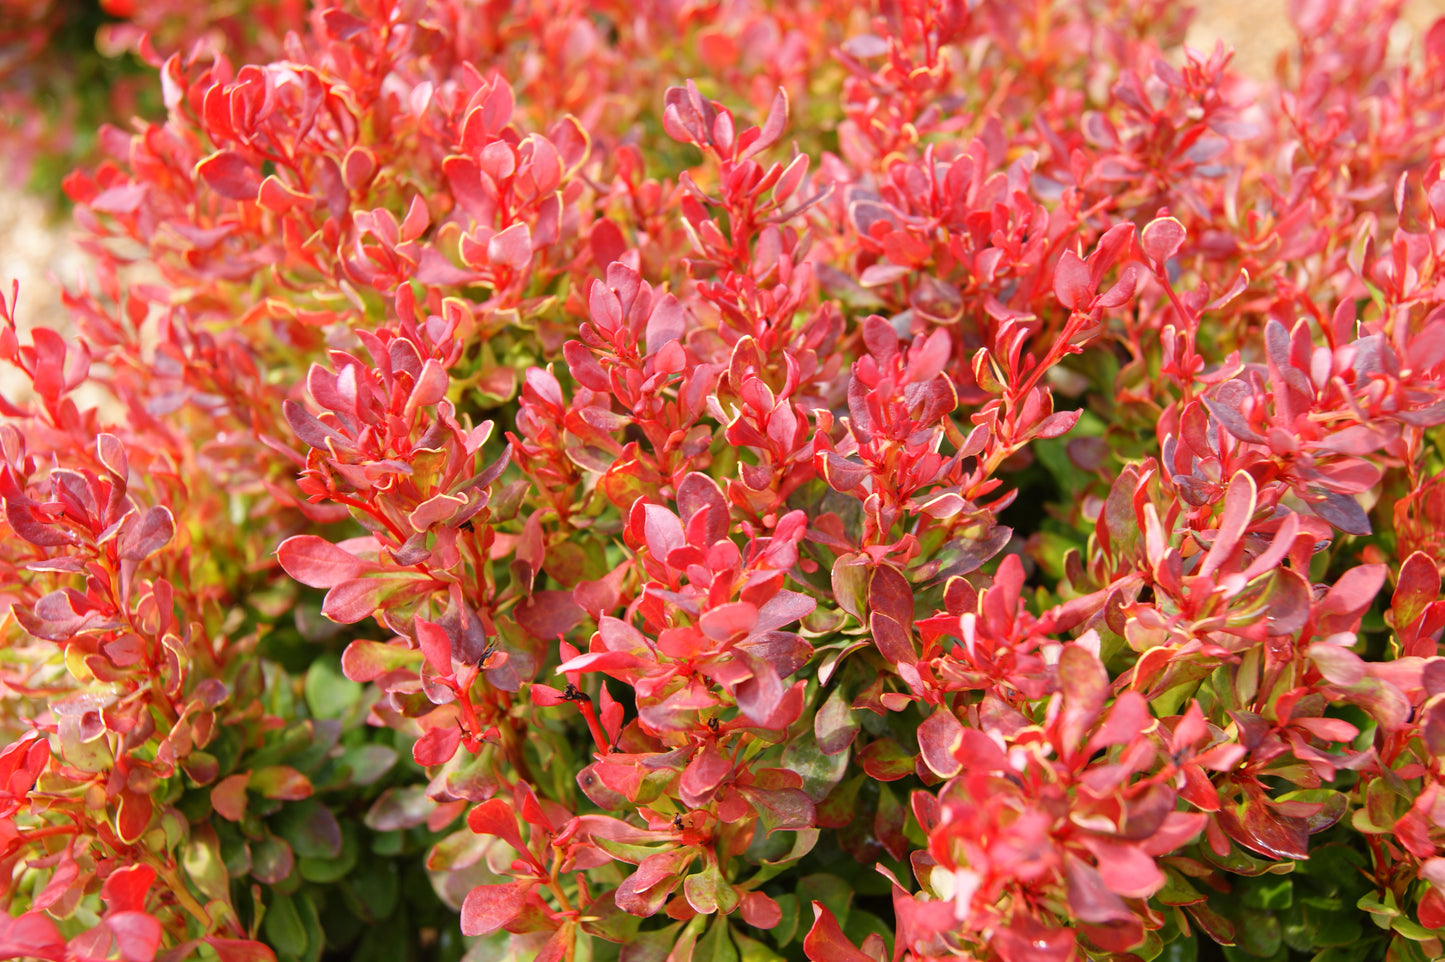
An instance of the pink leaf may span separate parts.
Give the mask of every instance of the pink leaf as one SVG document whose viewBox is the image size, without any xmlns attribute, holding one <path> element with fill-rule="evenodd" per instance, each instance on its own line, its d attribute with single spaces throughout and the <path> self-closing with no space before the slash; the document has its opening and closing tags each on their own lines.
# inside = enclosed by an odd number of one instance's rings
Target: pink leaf
<svg viewBox="0 0 1445 962">
<path fill-rule="evenodd" d="M 1087 307 L 1094 293 L 1088 267 L 1078 254 L 1071 250 L 1065 250 L 1061 256 L 1055 271 L 1054 286 L 1055 295 L 1063 306 L 1074 311 Z"/>
<path fill-rule="evenodd" d="M 917 733 L 921 756 L 928 768 L 941 778 L 953 778 L 963 770 L 963 766 L 956 756 L 962 746 L 964 738 L 964 726 L 947 708 L 939 707 L 920 725 Z"/>
<path fill-rule="evenodd" d="M 250 940 L 230 939 L 208 937 L 204 940 L 215 950 L 220 962 L 276 962 L 276 956 L 270 948 L 262 943 Z"/>
<path fill-rule="evenodd" d="M 245 158 L 235 151 L 222 150 L 204 159 L 196 167 L 196 172 L 205 183 L 224 198 L 240 201 L 255 201 L 261 182 L 260 174 Z"/>
<path fill-rule="evenodd" d="M 154 959 L 163 933 L 160 923 L 150 915 L 138 910 L 108 914 L 104 920 L 116 938 L 122 959 L 126 962 L 150 962 Z"/>
<path fill-rule="evenodd" d="M 699 626 L 708 637 L 718 641 L 726 641 L 736 637 L 750 633 L 758 622 L 759 612 L 757 607 L 747 602 L 739 601 L 718 606 L 703 613 L 699 621 Z"/>
<path fill-rule="evenodd" d="M 32 911 L 13 918 L 6 912 L 0 912 L 0 958 L 7 959 L 33 958 L 56 962 L 65 957 L 66 943 L 51 920 L 42 913 Z"/>
<path fill-rule="evenodd" d="M 1186 239 L 1186 232 L 1182 222 L 1172 217 L 1162 217 L 1154 220 L 1145 226 L 1140 236 L 1140 245 L 1146 256 L 1159 268 L 1179 251 Z"/>
<path fill-rule="evenodd" d="M 529 263 L 532 255 L 532 243 L 529 225 L 525 223 L 517 223 L 495 235 L 488 241 L 488 259 L 495 265 L 501 265 L 518 271 Z"/>
<path fill-rule="evenodd" d="M 653 308 L 647 322 L 645 337 L 646 347 L 649 354 L 655 354 L 667 343 L 679 340 L 684 332 L 684 310 L 681 304 L 673 294 L 667 293 L 660 298 Z"/>
<path fill-rule="evenodd" d="M 282 567 L 292 578 L 310 587 L 330 589 L 342 582 L 359 578 L 372 567 L 368 562 L 354 556 L 322 538 L 312 535 L 300 535 L 285 539 L 277 550 L 277 557 Z"/>
<path fill-rule="evenodd" d="M 156 878 L 156 870 L 143 864 L 119 869 L 113 872 L 102 887 L 101 894 L 111 912 L 136 912 L 143 911 L 145 906 L 145 897 Z"/>
<path fill-rule="evenodd" d="M 676 515 L 666 508 L 652 504 L 644 504 L 644 533 L 646 545 L 654 558 L 663 562 L 671 551 L 684 545 L 685 539 L 681 522 Z"/>
<path fill-rule="evenodd" d="M 1202 562 L 1199 571 L 1200 575 L 1208 575 L 1219 569 L 1234 551 L 1247 529 L 1254 513 L 1257 501 L 1257 490 L 1253 477 L 1241 469 L 1231 480 L 1225 496 L 1224 507 L 1219 520 L 1219 529 L 1211 548 Z"/>
<path fill-rule="evenodd" d="M 723 781 L 732 772 L 732 763 L 718 751 L 716 744 L 709 741 L 695 756 L 684 770 L 679 785 L 679 798 L 691 807 L 699 807 L 707 804 Z"/>
<path fill-rule="evenodd" d="M 323 601 L 322 614 L 329 619 L 342 624 L 357 623 L 371 616 L 378 608 L 384 591 L 391 583 L 379 578 L 361 578 L 339 582 L 331 588 Z"/>
<path fill-rule="evenodd" d="M 439 625 L 418 617 L 414 622 L 419 646 L 427 662 L 438 675 L 447 676 L 452 675 L 452 644 L 446 630 Z"/>
</svg>

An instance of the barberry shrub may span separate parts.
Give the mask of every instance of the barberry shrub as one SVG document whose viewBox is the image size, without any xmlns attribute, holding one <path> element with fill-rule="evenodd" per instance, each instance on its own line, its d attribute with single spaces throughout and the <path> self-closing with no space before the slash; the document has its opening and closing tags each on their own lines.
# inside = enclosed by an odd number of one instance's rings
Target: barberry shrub
<svg viewBox="0 0 1445 962">
<path fill-rule="evenodd" d="M 442 959 L 653 962 L 1154 959 L 1432 959 L 1445 953 L 1445 615 L 1439 559 L 1445 556 L 1445 21 L 1401 64 L 1385 56 L 1398 2 L 1320 0 L 1290 5 L 1301 42 L 1268 84 L 1232 72 L 1228 51 L 1185 48 L 1186 8 L 1167 0 L 793 0 L 698 3 L 360 1 L 249 21 L 251 63 L 203 41 L 151 59 L 166 116 L 97 134 L 109 159 L 65 182 L 96 279 L 67 295 L 71 334 L 14 324 L 15 290 L 0 300 L 0 355 L 34 390 L 0 400 L 0 725 L 11 735 L 0 757 L 0 958 L 166 960 Z"/>
</svg>

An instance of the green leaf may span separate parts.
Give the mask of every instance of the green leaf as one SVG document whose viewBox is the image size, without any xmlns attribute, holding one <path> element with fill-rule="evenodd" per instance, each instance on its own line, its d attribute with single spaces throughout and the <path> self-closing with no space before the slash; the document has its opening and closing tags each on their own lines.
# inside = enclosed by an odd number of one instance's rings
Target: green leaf
<svg viewBox="0 0 1445 962">
<path fill-rule="evenodd" d="M 1287 909 L 1293 904 L 1293 880 L 1289 878 L 1271 878 L 1261 877 L 1257 882 L 1243 889 L 1243 904 L 1250 908 L 1267 911 Z"/>
<path fill-rule="evenodd" d="M 267 908 L 262 924 L 262 932 L 268 944 L 276 950 L 278 959 L 304 959 L 308 946 L 307 928 L 292 897 L 278 894 Z"/>
<path fill-rule="evenodd" d="M 302 877 L 309 881 L 324 884 L 333 883 L 347 876 L 356 865 L 359 852 L 359 846 L 354 829 L 347 824 L 342 826 L 342 845 L 340 853 L 336 857 L 322 856 L 304 856 L 299 858 L 298 867 Z"/>
<path fill-rule="evenodd" d="M 762 942 L 749 938 L 734 930 L 731 935 L 738 950 L 740 962 L 786 962 L 783 956 Z"/>
<path fill-rule="evenodd" d="M 856 945 L 861 945 L 869 935 L 876 934 L 880 936 L 889 950 L 890 958 L 894 932 L 881 918 L 871 912 L 855 909 L 849 913 L 847 924 L 843 926 L 844 934 Z"/>
<path fill-rule="evenodd" d="M 349 749 L 336 761 L 337 773 L 344 783 L 355 786 L 367 786 L 375 783 L 394 767 L 399 756 L 396 750 L 390 746 L 374 743 L 369 743 Z"/>
<path fill-rule="evenodd" d="M 1175 938 L 1166 944 L 1156 958 L 1155 962 L 1197 962 L 1198 956 L 1199 940 L 1198 936 Z"/>
<path fill-rule="evenodd" d="M 709 859 L 709 863 L 702 871 L 689 876 L 684 881 L 683 886 L 687 901 L 698 912 L 704 914 L 720 913 L 725 916 L 735 908 L 739 901 L 739 894 L 723 876 L 716 862 Z"/>
<path fill-rule="evenodd" d="M 697 943 L 692 954 L 692 962 L 740 962 L 739 954 L 730 937 L 730 927 L 726 917 L 719 917 L 712 924 L 705 935 Z"/>
<path fill-rule="evenodd" d="M 299 804 L 286 806 L 270 821 L 273 829 L 289 843 L 298 858 L 325 859 L 337 858 L 341 854 L 344 842 L 342 828 L 335 815 L 324 805 L 312 798 Z"/>
<path fill-rule="evenodd" d="M 802 789 L 815 803 L 827 797 L 847 772 L 850 753 L 845 751 L 831 756 L 822 752 L 810 731 L 790 742 L 783 752 L 780 766 L 801 775 L 803 782 Z"/>
<path fill-rule="evenodd" d="M 798 931 L 799 915 L 799 902 L 798 897 L 792 894 L 781 894 L 774 897 L 781 910 L 781 919 L 778 925 L 771 929 L 768 934 L 779 947 L 786 947 L 794 938 Z"/>
<path fill-rule="evenodd" d="M 339 657 L 321 657 L 312 663 L 306 673 L 303 686 L 305 700 L 313 718 L 341 718 L 359 702 L 365 690 L 363 685 L 344 677 Z"/>
<path fill-rule="evenodd" d="M 797 900 L 800 905 L 810 905 L 814 901 L 822 902 L 832 913 L 841 927 L 846 928 L 854 887 L 837 876 L 824 873 L 818 873 L 804 877 L 799 881 L 796 891 Z"/>
<path fill-rule="evenodd" d="M 343 883 L 346 887 L 346 892 L 355 900 L 358 913 L 370 921 L 378 921 L 390 916 L 396 904 L 399 892 L 396 864 L 392 860 L 362 862 L 362 870 Z"/>
</svg>

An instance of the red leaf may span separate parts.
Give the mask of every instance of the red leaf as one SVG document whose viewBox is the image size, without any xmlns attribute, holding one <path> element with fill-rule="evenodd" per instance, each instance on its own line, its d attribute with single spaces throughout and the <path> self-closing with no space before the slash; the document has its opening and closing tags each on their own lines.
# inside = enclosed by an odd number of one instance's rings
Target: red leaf
<svg viewBox="0 0 1445 962">
<path fill-rule="evenodd" d="M 246 789 L 250 776 L 248 772 L 228 776 L 211 789 L 210 796 L 213 809 L 224 818 L 232 822 L 240 821 L 245 814 L 246 804 Z"/>
<path fill-rule="evenodd" d="M 676 515 L 666 508 L 652 504 L 644 504 L 644 539 L 652 557 L 663 563 L 671 551 L 684 546 L 685 540 L 682 524 Z"/>
<path fill-rule="evenodd" d="M 1034 432 L 1037 437 L 1045 439 L 1051 439 L 1059 437 L 1071 431 L 1081 416 L 1082 410 L 1077 410 L 1056 412 L 1047 416 L 1039 422 Z"/>
<path fill-rule="evenodd" d="M 276 957 L 272 949 L 262 943 L 256 941 L 208 937 L 204 940 L 215 950 L 220 962 L 276 962 Z"/>
<path fill-rule="evenodd" d="M 1097 860 L 1097 868 L 1104 883 L 1111 891 L 1128 898 L 1148 898 L 1164 886 L 1166 879 L 1152 858 L 1135 846 L 1108 841 L 1091 835 L 1083 835 L 1083 842 Z"/>
<path fill-rule="evenodd" d="M 831 911 L 819 901 L 814 900 L 812 904 L 815 914 L 815 921 L 803 942 L 805 955 L 812 962 L 875 962 L 852 944 L 843 933 Z"/>
<path fill-rule="evenodd" d="M 513 225 L 493 236 L 488 243 L 488 258 L 493 264 L 519 270 L 528 264 L 532 256 L 532 245 L 530 228 L 524 221 Z"/>
<path fill-rule="evenodd" d="M 1257 502 L 1257 488 L 1251 475 L 1241 470 L 1234 475 L 1226 492 L 1223 509 L 1219 521 L 1219 528 L 1211 548 L 1202 562 L 1199 571 L 1200 575 L 1208 575 L 1219 569 L 1237 547 L 1253 516 Z"/>
<path fill-rule="evenodd" d="M 169 543 L 175 532 L 174 518 L 169 508 L 157 505 L 150 508 L 137 519 L 133 518 L 122 530 L 118 554 L 122 561 L 142 561 Z"/>
<path fill-rule="evenodd" d="M 1408 558 L 1400 569 L 1398 581 L 1391 603 L 1396 629 L 1402 631 L 1422 616 L 1428 606 L 1438 598 L 1441 586 L 1441 579 L 1436 565 L 1424 552 L 1416 551 Z"/>
<path fill-rule="evenodd" d="M 1147 257 L 1154 262 L 1156 268 L 1162 268 L 1165 262 L 1175 255 L 1182 246 L 1186 237 L 1186 232 L 1182 222 L 1172 217 L 1162 217 L 1154 220 L 1145 226 L 1140 236 L 1140 246 Z"/>
<path fill-rule="evenodd" d="M 339 582 L 331 588 L 323 601 L 322 614 L 331 620 L 343 624 L 352 624 L 370 617 L 378 608 L 383 592 L 392 583 L 380 578 L 361 578 Z"/>
<path fill-rule="evenodd" d="M 918 738 L 921 756 L 925 764 L 940 778 L 953 778 L 963 770 L 963 765 L 955 755 L 963 743 L 964 726 L 949 710 L 940 706 L 918 728 Z"/>
<path fill-rule="evenodd" d="M 1095 655 L 1081 644 L 1066 645 L 1061 655 L 1058 666 L 1059 683 L 1062 690 L 1064 706 L 1060 722 L 1060 742 L 1065 750 L 1073 750 L 1081 745 L 1084 735 L 1100 716 L 1111 689 L 1109 675 Z"/>
<path fill-rule="evenodd" d="M 525 850 L 511 805 L 498 798 L 494 798 L 480 804 L 468 814 L 468 824 L 473 833 L 498 837 L 520 852 Z"/>
<path fill-rule="evenodd" d="M 129 844 L 139 840 L 149 826 L 154 812 L 154 805 L 150 796 L 138 793 L 129 789 L 120 791 L 120 798 L 116 818 L 116 830 L 122 841 Z"/>
<path fill-rule="evenodd" d="M 451 724 L 428 730 L 413 746 L 413 757 L 417 764 L 426 767 L 444 764 L 454 756 L 460 744 L 461 732 L 457 725 Z"/>
<path fill-rule="evenodd" d="M 277 550 L 277 557 L 283 569 L 294 579 L 311 587 L 329 589 L 345 581 L 359 578 L 374 566 L 322 538 L 312 535 L 300 535 L 285 539 Z"/>
<path fill-rule="evenodd" d="M 104 920 L 116 938 L 122 958 L 127 962 L 152 962 L 159 947 L 162 934 L 160 923 L 150 915 L 138 910 L 108 914 Z"/>
<path fill-rule="evenodd" d="M 857 755 L 858 762 L 869 776 L 880 781 L 894 781 L 913 774 L 915 770 L 915 758 L 902 749 L 895 740 L 884 738 L 869 743 Z"/>
<path fill-rule="evenodd" d="M 283 182 L 274 175 L 269 175 L 261 182 L 257 199 L 261 206 L 277 214 L 285 214 L 294 209 L 310 210 L 316 206 L 316 200 L 310 195 L 296 190 Z"/>
<path fill-rule="evenodd" d="M 869 581 L 868 594 L 868 603 L 871 610 L 888 616 L 900 626 L 905 633 L 911 634 L 914 618 L 914 603 L 913 592 L 902 572 L 892 565 L 884 563 L 874 567 Z"/>
<path fill-rule="evenodd" d="M 1066 871 L 1069 907 L 1072 914 L 1082 921 L 1100 924 L 1118 921 L 1127 921 L 1135 917 L 1122 899 L 1109 888 L 1098 871 L 1081 860 L 1070 856 L 1067 860 Z"/>
<path fill-rule="evenodd" d="M 225 198 L 240 201 L 255 201 L 261 182 L 260 174 L 245 158 L 235 151 L 222 150 L 203 160 L 196 166 L 196 172 L 212 189 Z"/>
<path fill-rule="evenodd" d="M 418 617 L 414 622 L 419 647 L 426 661 L 439 676 L 450 676 L 452 672 L 452 645 L 451 640 L 445 629 L 439 625 Z"/>
<path fill-rule="evenodd" d="M 718 641 L 726 641 L 736 637 L 751 633 L 758 621 L 758 607 L 745 601 L 737 601 L 721 605 L 704 612 L 699 620 L 699 626 L 708 637 Z"/>
<path fill-rule="evenodd" d="M 1066 249 L 1061 256 L 1056 269 L 1054 281 L 1054 292 L 1061 304 L 1068 309 L 1076 311 L 1086 307 L 1091 300 L 1094 292 L 1088 267 L 1076 252 Z"/>
<path fill-rule="evenodd" d="M 740 903 L 740 913 L 744 921 L 758 929 L 769 930 L 781 924 L 782 914 L 779 904 L 769 896 L 763 893 L 754 891 L 744 894 Z"/>
<path fill-rule="evenodd" d="M 768 116 L 759 131 L 758 139 L 740 153 L 738 159 L 743 160 L 760 152 L 775 143 L 780 136 L 786 124 L 788 113 L 788 98 L 785 90 L 780 87 L 771 104 Z"/>
<path fill-rule="evenodd" d="M 461 912 L 461 928 L 464 935 L 473 936 L 485 935 L 500 929 L 517 917 L 524 908 L 526 895 L 532 883 L 515 882 L 509 883 L 477 886 L 467 894 Z"/>
<path fill-rule="evenodd" d="M 707 804 L 723 781 L 732 772 L 732 763 L 719 752 L 715 743 L 709 740 L 684 769 L 679 784 L 679 798 L 691 807 L 699 807 Z"/>
<path fill-rule="evenodd" d="M 144 910 L 146 894 L 156 878 L 156 871 L 149 866 L 138 865 L 119 869 L 112 873 L 103 886 L 101 894 L 111 912 L 136 912 Z"/>
<path fill-rule="evenodd" d="M 42 959 L 48 962 L 59 962 L 66 954 L 66 943 L 51 920 L 42 913 L 32 911 L 13 918 L 6 912 L 0 912 L 0 959 Z"/>
<path fill-rule="evenodd" d="M 673 294 L 667 293 L 655 304 L 646 326 L 645 337 L 646 348 L 649 354 L 656 354 L 667 343 L 680 340 L 685 330 L 684 308 Z"/>
</svg>

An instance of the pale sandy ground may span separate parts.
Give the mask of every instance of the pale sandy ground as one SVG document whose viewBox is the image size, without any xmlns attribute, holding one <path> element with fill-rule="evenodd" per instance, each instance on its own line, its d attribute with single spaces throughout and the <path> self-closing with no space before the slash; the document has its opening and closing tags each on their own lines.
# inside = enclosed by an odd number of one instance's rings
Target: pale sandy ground
<svg viewBox="0 0 1445 962">
<path fill-rule="evenodd" d="M 0 184 L 0 283 L 8 296 L 11 278 L 20 280 L 21 288 L 18 319 L 22 329 L 38 324 L 65 329 L 65 311 L 60 300 L 61 285 L 73 287 L 85 268 L 85 259 L 68 239 L 69 227 L 56 219 L 41 201 Z M 1208 51 L 1217 37 L 1236 50 L 1236 65 L 1249 74 L 1262 78 L 1270 75 L 1275 58 L 1291 40 L 1282 0 L 1220 0 L 1216 2 L 1203 1 L 1189 37 L 1191 46 Z M 1406 7 L 1406 16 L 1390 39 L 1396 55 L 1403 55 L 1437 17 L 1445 16 L 1445 0 L 1414 0 Z M 23 381 L 17 382 L 13 372 L 0 369 L 0 395 L 18 397 Z"/>
</svg>

